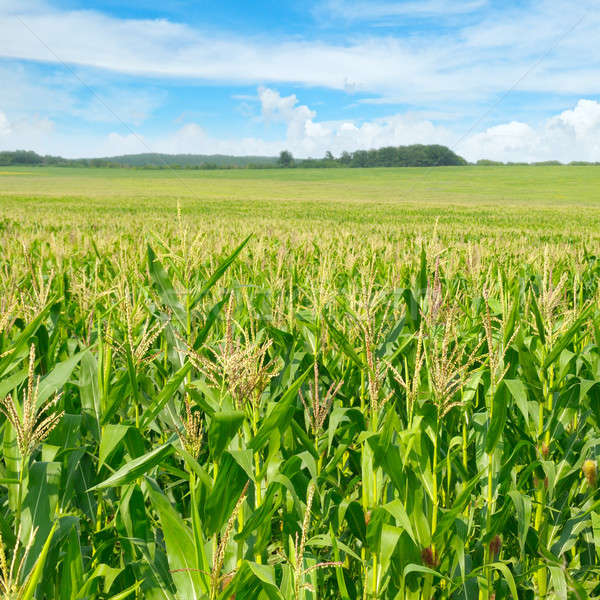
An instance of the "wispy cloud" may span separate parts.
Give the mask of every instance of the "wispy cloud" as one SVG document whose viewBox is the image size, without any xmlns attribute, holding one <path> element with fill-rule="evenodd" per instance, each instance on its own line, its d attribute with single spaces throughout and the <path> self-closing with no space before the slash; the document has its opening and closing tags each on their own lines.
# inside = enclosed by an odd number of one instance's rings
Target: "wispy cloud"
<svg viewBox="0 0 600 600">
<path fill-rule="evenodd" d="M 0 56 L 55 63 L 58 58 L 70 64 L 139 76 L 181 78 L 237 84 L 300 84 L 356 92 L 363 91 L 400 99 L 408 103 L 442 102 L 451 99 L 484 99 L 511 86 L 519 75 L 556 42 L 556 32 L 565 31 L 567 15 L 583 14 L 592 4 L 591 0 L 581 0 L 576 9 L 564 0 L 551 3 L 540 2 L 523 15 L 516 9 L 457 31 L 451 36 L 421 34 L 407 37 L 353 35 L 344 43 L 317 40 L 258 38 L 243 37 L 232 33 L 211 31 L 165 20 L 121 19 L 92 11 L 60 11 L 33 4 L 20 18 L 7 3 L 0 4 Z M 599 36 L 600 12 L 592 10 L 578 28 L 577 33 L 562 41 L 534 72 L 523 82 L 521 89 L 533 91 L 558 91 L 565 94 L 592 94 L 600 92 Z M 417 3 L 368 3 L 375 10 L 417 10 Z M 476 7 L 477 2 L 467 1 L 448 4 L 456 11 Z M 432 11 L 442 3 L 432 0 L 418 9 Z M 355 15 L 368 8 L 366 3 L 351 3 Z M 22 23 L 42 39 L 42 44 Z"/>
<path fill-rule="evenodd" d="M 386 18 L 401 17 L 425 18 L 440 17 L 472 13 L 483 8 L 488 4 L 487 0 L 458 0 L 451 2 L 444 0 L 400 1 L 376 1 L 370 2 L 363 0 L 329 0 L 319 4 L 313 10 L 318 17 L 327 17 L 335 19 L 342 19 L 348 21 L 375 21 Z"/>
<path fill-rule="evenodd" d="M 22 115 L 29 113 L 43 112 L 53 118 L 68 117 L 90 123 L 117 123 L 121 120 L 135 126 L 141 126 L 165 100 L 166 92 L 154 86 L 146 86 L 142 89 L 136 89 L 128 85 L 119 86 L 110 81 L 101 80 L 95 96 L 74 77 L 56 73 L 52 74 L 44 73 L 37 69 L 31 69 L 14 61 L 9 61 L 4 63 L 0 62 L 0 108 L 13 114 Z M 114 112 L 108 111 L 105 106 L 111 107 Z"/>
</svg>

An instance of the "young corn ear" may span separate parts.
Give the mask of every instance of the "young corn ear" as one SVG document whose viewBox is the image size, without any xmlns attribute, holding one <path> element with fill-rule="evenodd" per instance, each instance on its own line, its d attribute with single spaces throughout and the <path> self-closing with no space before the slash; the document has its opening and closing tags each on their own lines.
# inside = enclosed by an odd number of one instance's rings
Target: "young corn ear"
<svg viewBox="0 0 600 600">
<path fill-rule="evenodd" d="M 591 489 L 595 489 L 597 485 L 597 464 L 595 460 L 588 459 L 584 461 L 582 468 L 582 472 L 588 484 Z"/>
</svg>

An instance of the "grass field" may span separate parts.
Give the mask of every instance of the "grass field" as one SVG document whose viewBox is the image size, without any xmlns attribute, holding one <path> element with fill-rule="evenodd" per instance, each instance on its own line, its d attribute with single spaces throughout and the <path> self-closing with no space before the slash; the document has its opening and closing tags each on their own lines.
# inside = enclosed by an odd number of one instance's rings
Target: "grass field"
<svg viewBox="0 0 600 600">
<path fill-rule="evenodd" d="M 465 167 L 431 169 L 166 171 L 1 168 L 0 173 L 0 567 L 0 597 L 24 599 L 344 599 L 419 600 L 582 599 L 600 596 L 600 496 L 597 471 L 600 454 L 600 169 L 592 167 Z"/>
<path fill-rule="evenodd" d="M 34 170 L 4 169 L 0 182 L 3 213 L 25 218 L 33 211 L 52 224 L 55 215 L 65 228 L 80 225 L 82 219 L 97 226 L 110 225 L 124 213 L 144 215 L 138 225 L 149 229 L 170 213 L 174 215 L 179 201 L 184 215 L 194 224 L 208 217 L 249 230 L 263 221 L 273 222 L 286 231 L 310 231 L 317 224 L 343 224 L 401 233 L 412 231 L 419 234 L 431 231 L 437 219 L 439 234 L 460 241 L 467 236 L 495 236 L 514 231 L 534 239 L 597 239 L 600 199 L 599 195 L 600 169 L 592 167 L 471 167 L 465 168 L 409 169 L 246 170 L 232 171 L 149 171 L 49 168 Z M 67 211 L 71 217 L 63 222 L 59 215 Z"/>
</svg>

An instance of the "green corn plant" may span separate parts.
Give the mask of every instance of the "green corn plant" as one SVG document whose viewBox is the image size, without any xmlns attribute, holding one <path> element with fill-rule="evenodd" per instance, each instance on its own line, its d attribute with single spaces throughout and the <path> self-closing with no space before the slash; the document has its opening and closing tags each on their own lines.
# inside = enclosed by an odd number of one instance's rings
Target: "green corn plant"
<svg viewBox="0 0 600 600">
<path fill-rule="evenodd" d="M 163 173 L 125 172 L 95 196 L 50 195 L 73 184 L 74 173 L 58 170 L 44 181 L 48 196 L 3 194 L 0 203 L 0 517 L 2 594 L 12 598 L 88 600 L 271 599 L 460 600 L 474 598 L 594 598 L 600 594 L 600 494 L 597 475 L 600 443 L 600 277 L 594 211 L 580 205 L 581 224 L 561 204 L 548 211 L 504 205 L 505 213 L 459 200 L 443 209 L 427 197 L 419 204 L 390 202 L 370 181 L 355 180 L 362 202 L 315 200 L 313 187 L 325 189 L 307 170 L 310 186 L 280 179 L 266 197 L 266 174 L 246 171 L 205 173 L 196 195 L 175 196 Z M 146 193 L 137 186 L 153 179 Z"/>
</svg>

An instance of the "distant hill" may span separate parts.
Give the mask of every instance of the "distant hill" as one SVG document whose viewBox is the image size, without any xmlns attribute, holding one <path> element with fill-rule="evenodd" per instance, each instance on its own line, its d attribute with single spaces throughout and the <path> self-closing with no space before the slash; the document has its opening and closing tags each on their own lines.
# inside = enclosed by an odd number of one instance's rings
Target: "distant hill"
<svg viewBox="0 0 600 600">
<path fill-rule="evenodd" d="M 58 156 L 47 155 L 43 156 L 31 151 L 18 150 L 14 151 L 0 151 L 0 166 L 18 165 L 37 166 L 111 167 L 136 168 L 236 168 L 261 167 L 274 167 L 277 163 L 277 157 L 179 154 L 172 155 L 168 154 L 148 153 L 96 158 L 69 159 Z"/>
<path fill-rule="evenodd" d="M 217 154 L 211 155 L 189 154 L 175 154 L 143 153 L 138 154 L 115 156 L 102 159 L 113 164 L 131 167 L 201 167 L 209 166 L 222 167 L 275 166 L 277 162 L 277 157 L 255 156 L 234 156 Z"/>
</svg>

